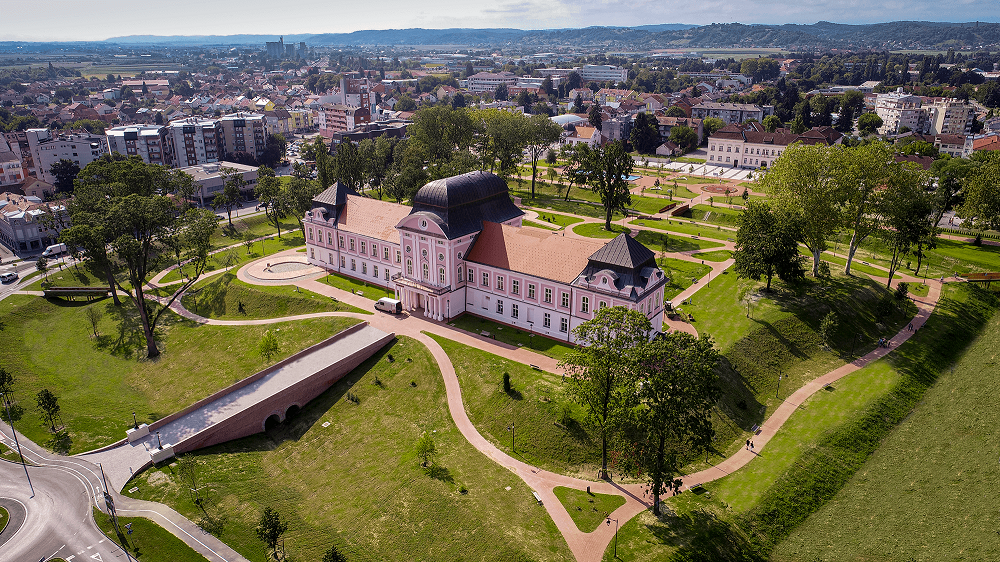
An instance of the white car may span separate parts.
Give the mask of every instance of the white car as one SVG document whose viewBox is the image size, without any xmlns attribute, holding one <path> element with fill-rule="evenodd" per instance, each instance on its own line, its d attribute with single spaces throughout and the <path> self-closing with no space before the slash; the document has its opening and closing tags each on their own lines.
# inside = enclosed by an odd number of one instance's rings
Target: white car
<svg viewBox="0 0 1000 562">
<path fill-rule="evenodd" d="M 14 281 L 18 279 L 18 275 L 16 271 L 7 272 L 0 274 L 0 282 L 5 283 L 9 283 Z"/>
</svg>

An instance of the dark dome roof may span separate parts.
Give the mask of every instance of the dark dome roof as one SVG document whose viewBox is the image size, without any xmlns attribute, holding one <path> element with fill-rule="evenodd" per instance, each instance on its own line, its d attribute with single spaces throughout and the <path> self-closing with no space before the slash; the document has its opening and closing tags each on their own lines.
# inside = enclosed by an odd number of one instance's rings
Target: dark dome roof
<svg viewBox="0 0 1000 562">
<path fill-rule="evenodd" d="M 413 200 L 414 206 L 448 209 L 488 199 L 501 194 L 506 195 L 508 190 L 507 186 L 501 178 L 489 172 L 474 171 L 456 176 L 441 179 L 433 181 L 420 188 Z"/>
</svg>

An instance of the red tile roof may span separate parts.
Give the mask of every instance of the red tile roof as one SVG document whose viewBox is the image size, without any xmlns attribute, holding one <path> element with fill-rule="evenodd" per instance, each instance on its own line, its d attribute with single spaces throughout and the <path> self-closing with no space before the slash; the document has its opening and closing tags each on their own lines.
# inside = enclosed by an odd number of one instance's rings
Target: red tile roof
<svg viewBox="0 0 1000 562">
<path fill-rule="evenodd" d="M 395 226 L 413 210 L 407 206 L 356 195 L 347 195 L 347 202 L 338 219 L 338 228 L 346 231 L 389 242 L 399 243 L 399 234 Z"/>
<path fill-rule="evenodd" d="M 514 227 L 491 222 L 484 222 L 482 231 L 477 237 L 472 248 L 466 257 L 467 261 L 508 270 L 558 282 L 571 283 L 582 273 L 588 264 L 588 258 L 605 246 L 604 242 L 562 236 L 558 234 L 539 230 Z"/>
</svg>

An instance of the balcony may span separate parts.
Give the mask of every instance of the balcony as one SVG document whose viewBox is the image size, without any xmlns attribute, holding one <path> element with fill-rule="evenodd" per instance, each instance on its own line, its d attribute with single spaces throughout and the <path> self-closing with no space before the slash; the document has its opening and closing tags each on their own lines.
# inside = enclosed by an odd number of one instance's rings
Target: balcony
<svg viewBox="0 0 1000 562">
<path fill-rule="evenodd" d="M 410 279 L 404 277 L 402 273 L 397 273 L 390 278 L 401 286 L 407 287 L 433 295 L 438 296 L 451 292 L 451 286 L 443 287 L 439 287 L 423 283 Z"/>
</svg>

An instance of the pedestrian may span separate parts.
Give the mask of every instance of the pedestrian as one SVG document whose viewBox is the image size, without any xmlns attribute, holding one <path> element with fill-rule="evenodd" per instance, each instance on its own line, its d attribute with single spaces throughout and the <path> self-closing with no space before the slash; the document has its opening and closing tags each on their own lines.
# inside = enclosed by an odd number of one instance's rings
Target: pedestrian
<svg viewBox="0 0 1000 562">
<path fill-rule="evenodd" d="M 908 331 L 912 332 L 913 330 L 913 325 L 911 321 L 908 326 Z"/>
<path fill-rule="evenodd" d="M 748 438 L 746 441 L 746 450 L 749 450 L 750 446 L 750 441 Z"/>
<path fill-rule="evenodd" d="M 750 443 L 750 448 L 751 452 L 754 452 L 754 444 L 752 440 Z"/>
</svg>

